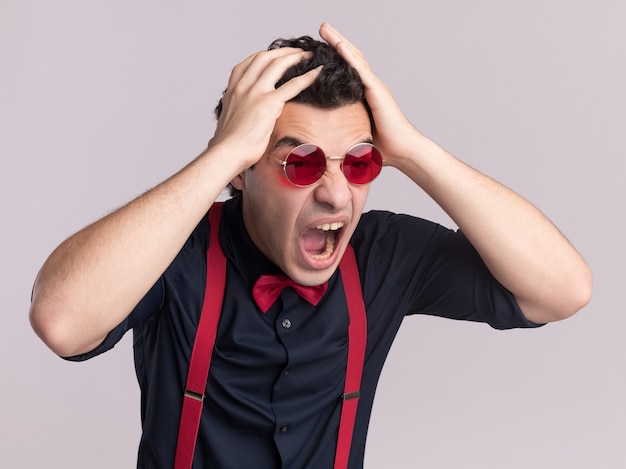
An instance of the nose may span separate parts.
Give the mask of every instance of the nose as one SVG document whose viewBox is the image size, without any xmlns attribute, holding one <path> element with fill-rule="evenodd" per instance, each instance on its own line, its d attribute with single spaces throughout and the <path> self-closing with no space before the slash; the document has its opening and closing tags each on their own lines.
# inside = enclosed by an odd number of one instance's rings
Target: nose
<svg viewBox="0 0 626 469">
<path fill-rule="evenodd" d="M 315 189 L 315 196 L 316 200 L 327 205 L 334 210 L 342 209 L 348 205 L 352 198 L 352 193 L 350 189 L 350 185 L 341 169 L 341 161 L 328 159 L 326 169 Z"/>
</svg>

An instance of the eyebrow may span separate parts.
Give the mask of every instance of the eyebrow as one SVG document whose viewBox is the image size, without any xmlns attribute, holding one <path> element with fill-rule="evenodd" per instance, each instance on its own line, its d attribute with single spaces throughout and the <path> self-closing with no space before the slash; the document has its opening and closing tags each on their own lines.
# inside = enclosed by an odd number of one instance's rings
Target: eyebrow
<svg viewBox="0 0 626 469">
<path fill-rule="evenodd" d="M 284 148 L 294 148 L 305 143 L 294 137 L 289 136 L 285 136 L 277 141 L 272 148 L 271 153 Z"/>
<path fill-rule="evenodd" d="M 289 136 L 285 136 L 278 140 L 274 145 L 270 151 L 272 153 L 285 148 L 288 148 L 292 149 L 296 147 L 305 143 L 310 143 L 308 142 L 304 142 L 295 137 Z M 373 144 L 373 139 L 367 138 L 357 143 L 364 143 Z"/>
</svg>

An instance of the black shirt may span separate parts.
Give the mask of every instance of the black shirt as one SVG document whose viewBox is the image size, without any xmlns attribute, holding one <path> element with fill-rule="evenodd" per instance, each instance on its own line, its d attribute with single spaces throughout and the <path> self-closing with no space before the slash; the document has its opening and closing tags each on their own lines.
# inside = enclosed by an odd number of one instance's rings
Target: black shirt
<svg viewBox="0 0 626 469">
<path fill-rule="evenodd" d="M 254 245 L 243 226 L 240 200 L 226 201 L 219 236 L 228 261 L 225 298 L 210 369 L 203 412 L 194 459 L 194 467 L 235 468 L 332 468 L 334 459 L 346 366 L 348 314 L 339 272 L 330 277 L 328 291 L 316 308 L 303 300 L 289 287 L 266 314 L 261 313 L 251 296 L 252 285 L 260 275 L 280 272 Z M 404 315 L 423 313 L 487 323 L 498 329 L 536 326 L 524 318 L 512 295 L 493 278 L 476 252 L 462 234 L 418 218 L 379 211 L 364 214 L 352 238 L 361 279 L 368 323 L 367 349 L 349 467 L 362 468 L 367 429 L 376 385 L 384 362 Z M 172 468 L 188 365 L 202 305 L 206 280 L 206 256 L 210 228 L 207 219 L 202 220 L 169 268 L 124 322 L 114 329 L 96 350 L 72 359 L 84 360 L 112 348 L 127 330 L 133 328 L 135 363 L 141 393 L 142 436 L 138 459 L 138 468 Z"/>
</svg>

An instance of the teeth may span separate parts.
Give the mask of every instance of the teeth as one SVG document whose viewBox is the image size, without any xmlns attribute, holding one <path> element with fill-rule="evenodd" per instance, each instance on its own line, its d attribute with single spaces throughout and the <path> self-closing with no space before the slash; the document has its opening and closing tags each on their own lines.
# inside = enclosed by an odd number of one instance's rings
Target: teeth
<svg viewBox="0 0 626 469">
<path fill-rule="evenodd" d="M 326 245 L 324 251 L 320 253 L 315 254 L 311 254 L 311 257 L 315 258 L 320 260 L 328 258 L 333 252 L 335 247 L 335 236 L 329 233 L 326 236 Z"/>
<path fill-rule="evenodd" d="M 332 223 L 328 223 L 317 225 L 315 228 L 319 230 L 326 231 L 334 231 L 339 229 L 343 227 L 345 223 L 341 222 L 334 222 Z"/>
</svg>

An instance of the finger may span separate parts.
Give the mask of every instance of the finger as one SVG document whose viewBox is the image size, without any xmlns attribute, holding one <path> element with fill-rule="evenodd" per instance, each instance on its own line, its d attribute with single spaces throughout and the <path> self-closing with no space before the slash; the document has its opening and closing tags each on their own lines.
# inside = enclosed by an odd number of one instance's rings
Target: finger
<svg viewBox="0 0 626 469">
<path fill-rule="evenodd" d="M 329 44 L 335 48 L 338 43 L 342 41 L 348 41 L 343 35 L 339 33 L 339 31 L 326 22 L 321 24 L 319 32 L 321 37 Z"/>
<path fill-rule="evenodd" d="M 250 55 L 245 60 L 234 66 L 231 72 L 228 83 L 227 89 L 233 88 L 234 84 L 238 82 L 256 56 L 262 52 L 257 52 Z"/>
<path fill-rule="evenodd" d="M 358 48 L 335 28 L 330 25 L 331 24 L 324 22 L 320 27 L 320 34 L 323 39 L 336 49 L 339 47 L 347 47 L 354 55 L 364 59 L 364 56 Z"/>
<path fill-rule="evenodd" d="M 281 101 L 286 102 L 297 96 L 301 92 L 313 84 L 323 69 L 322 64 L 314 69 L 310 70 L 307 72 L 291 79 L 279 87 L 276 91 L 278 97 Z"/>
<path fill-rule="evenodd" d="M 370 67 L 362 52 L 357 48 L 336 29 L 326 22 L 320 26 L 320 36 L 330 44 L 352 67 L 356 69 L 359 74 L 364 73 L 368 73 Z"/>
<path fill-rule="evenodd" d="M 289 69 L 304 60 L 312 57 L 314 52 L 298 50 L 275 58 L 269 61 L 264 60 L 257 64 L 256 62 L 250 65 L 249 69 L 255 70 L 241 79 L 242 83 L 251 86 L 259 87 L 266 90 L 274 90 L 276 84 L 285 74 Z"/>
<path fill-rule="evenodd" d="M 232 89 L 236 84 L 241 83 L 245 86 L 249 86 L 258 81 L 260 77 L 268 67 L 274 62 L 282 63 L 281 59 L 286 58 L 286 70 L 289 66 L 294 65 L 304 58 L 310 57 L 311 53 L 305 52 L 298 48 L 292 48 L 287 47 L 258 52 L 252 55 L 233 69 L 228 87 Z"/>
</svg>

